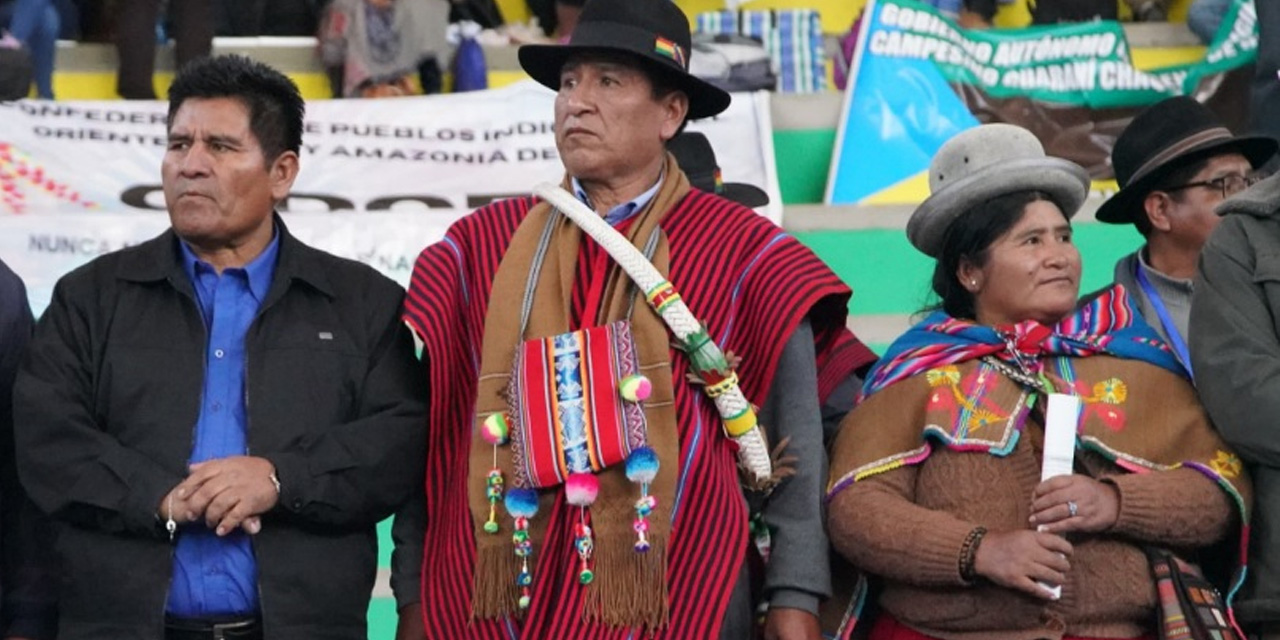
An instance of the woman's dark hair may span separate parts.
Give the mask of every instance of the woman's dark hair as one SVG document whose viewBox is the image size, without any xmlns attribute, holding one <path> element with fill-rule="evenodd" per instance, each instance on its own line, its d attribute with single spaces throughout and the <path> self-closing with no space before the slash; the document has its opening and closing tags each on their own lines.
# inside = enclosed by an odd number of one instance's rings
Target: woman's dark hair
<svg viewBox="0 0 1280 640">
<path fill-rule="evenodd" d="M 173 120 L 184 101 L 191 98 L 232 98 L 241 101 L 249 111 L 250 129 L 257 140 L 269 164 L 286 151 L 300 152 L 305 105 L 297 87 L 288 77 L 271 67 L 238 55 L 223 55 L 197 59 L 184 66 L 169 89 L 168 126 L 172 126 Z"/>
<path fill-rule="evenodd" d="M 989 258 L 989 249 L 993 242 L 1007 232 L 1021 220 L 1028 204 L 1038 201 L 1052 201 L 1047 193 L 1032 190 L 1010 193 L 995 197 L 961 214 L 950 224 L 945 232 L 942 249 L 937 260 L 932 280 L 932 289 L 941 301 L 931 309 L 940 308 L 952 317 L 973 320 L 976 314 L 973 296 L 959 281 L 957 273 L 962 262 L 968 262 L 980 268 L 985 266 Z"/>
</svg>

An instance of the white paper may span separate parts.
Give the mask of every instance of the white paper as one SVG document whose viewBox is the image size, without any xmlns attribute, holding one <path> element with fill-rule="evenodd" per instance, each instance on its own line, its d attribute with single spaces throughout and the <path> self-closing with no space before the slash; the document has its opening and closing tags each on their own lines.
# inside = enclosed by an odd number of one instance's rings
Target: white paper
<svg viewBox="0 0 1280 640">
<path fill-rule="evenodd" d="M 1054 477 L 1073 473 L 1073 467 L 1080 402 L 1079 396 L 1056 393 L 1049 394 L 1046 415 L 1044 453 L 1041 482 Z"/>
<path fill-rule="evenodd" d="M 1053 477 L 1072 474 L 1080 403 L 1078 396 L 1057 393 L 1053 393 L 1048 396 L 1045 425 L 1044 455 L 1041 478 L 1042 482 Z M 1061 585 L 1040 584 L 1051 591 L 1056 599 L 1061 598 Z"/>
</svg>

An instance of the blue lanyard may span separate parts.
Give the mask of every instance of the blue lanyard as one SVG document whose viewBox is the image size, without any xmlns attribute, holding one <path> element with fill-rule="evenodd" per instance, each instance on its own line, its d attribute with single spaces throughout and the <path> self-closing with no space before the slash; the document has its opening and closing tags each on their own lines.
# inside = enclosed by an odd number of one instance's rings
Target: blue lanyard
<svg viewBox="0 0 1280 640">
<path fill-rule="evenodd" d="M 1161 298 L 1159 294 L 1146 277 L 1141 264 L 1135 261 L 1135 273 L 1137 281 L 1154 308 L 1173 348 L 1193 381 L 1194 377 L 1188 347 Z"/>
</svg>

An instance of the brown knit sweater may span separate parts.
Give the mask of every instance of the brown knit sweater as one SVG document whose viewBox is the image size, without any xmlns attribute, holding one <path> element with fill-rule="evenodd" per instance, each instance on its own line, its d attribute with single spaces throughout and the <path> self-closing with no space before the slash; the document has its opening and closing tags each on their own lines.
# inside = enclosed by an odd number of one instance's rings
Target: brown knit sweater
<svg viewBox="0 0 1280 640">
<path fill-rule="evenodd" d="M 1155 541 L 1174 548 L 1193 548 L 1220 541 L 1236 519 L 1230 499 L 1211 479 L 1191 469 L 1139 474 L 1125 474 L 1094 452 L 1077 452 L 1077 469 L 1084 463 L 1118 488 L 1121 500 L 1118 522 L 1110 532 L 1100 535 L 1073 535 L 1072 567 L 1059 602 L 1046 601 L 983 581 L 970 585 L 959 576 L 959 558 L 965 536 L 979 524 L 992 531 L 1029 528 L 1031 493 L 1039 481 L 1044 430 L 1033 411 L 1015 448 L 1006 458 L 939 447 L 922 464 L 904 466 L 861 479 L 836 495 L 828 509 L 832 544 L 858 567 L 885 580 L 879 604 L 901 622 L 931 636 L 947 640 L 1028 640 L 1072 636 L 1130 638 L 1151 632 L 1156 596 L 1147 560 L 1135 541 Z"/>
</svg>

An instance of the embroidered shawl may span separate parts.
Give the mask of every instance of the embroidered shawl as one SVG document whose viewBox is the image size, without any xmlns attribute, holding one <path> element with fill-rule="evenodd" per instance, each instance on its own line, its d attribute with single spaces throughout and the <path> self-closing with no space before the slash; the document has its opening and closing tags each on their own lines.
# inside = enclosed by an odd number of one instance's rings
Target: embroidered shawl
<svg viewBox="0 0 1280 640">
<path fill-rule="evenodd" d="M 485 321 L 491 305 L 507 305 L 518 315 L 518 301 L 491 299 L 494 276 L 514 235 L 537 201 L 525 198 L 490 204 L 453 225 L 444 240 L 426 248 L 416 263 L 406 300 L 405 319 L 423 340 L 431 393 L 428 441 L 422 603 L 429 637 L 450 638 L 569 637 L 622 639 L 635 634 L 633 629 L 606 626 L 583 617 L 584 587 L 577 582 L 568 505 L 559 496 L 538 518 L 547 518 L 543 542 L 536 551 L 532 605 L 523 618 L 475 618 L 472 605 L 476 550 L 475 526 L 468 508 L 468 462 L 474 437 L 474 413 Z M 742 357 L 739 372 L 747 398 L 758 405 L 768 392 L 784 342 L 805 316 L 814 327 L 822 391 L 826 392 L 874 356 L 843 327 L 850 291 L 807 248 L 752 211 L 713 195 L 691 190 L 663 215 L 660 226 L 669 248 L 669 278 L 722 347 Z M 665 577 L 670 609 L 668 626 L 649 630 L 655 638 L 716 637 L 747 548 L 747 521 L 731 443 L 724 436 L 714 407 L 686 377 L 689 365 L 682 352 L 669 350 L 679 454 L 661 463 L 675 473 L 675 487 Z"/>
</svg>

